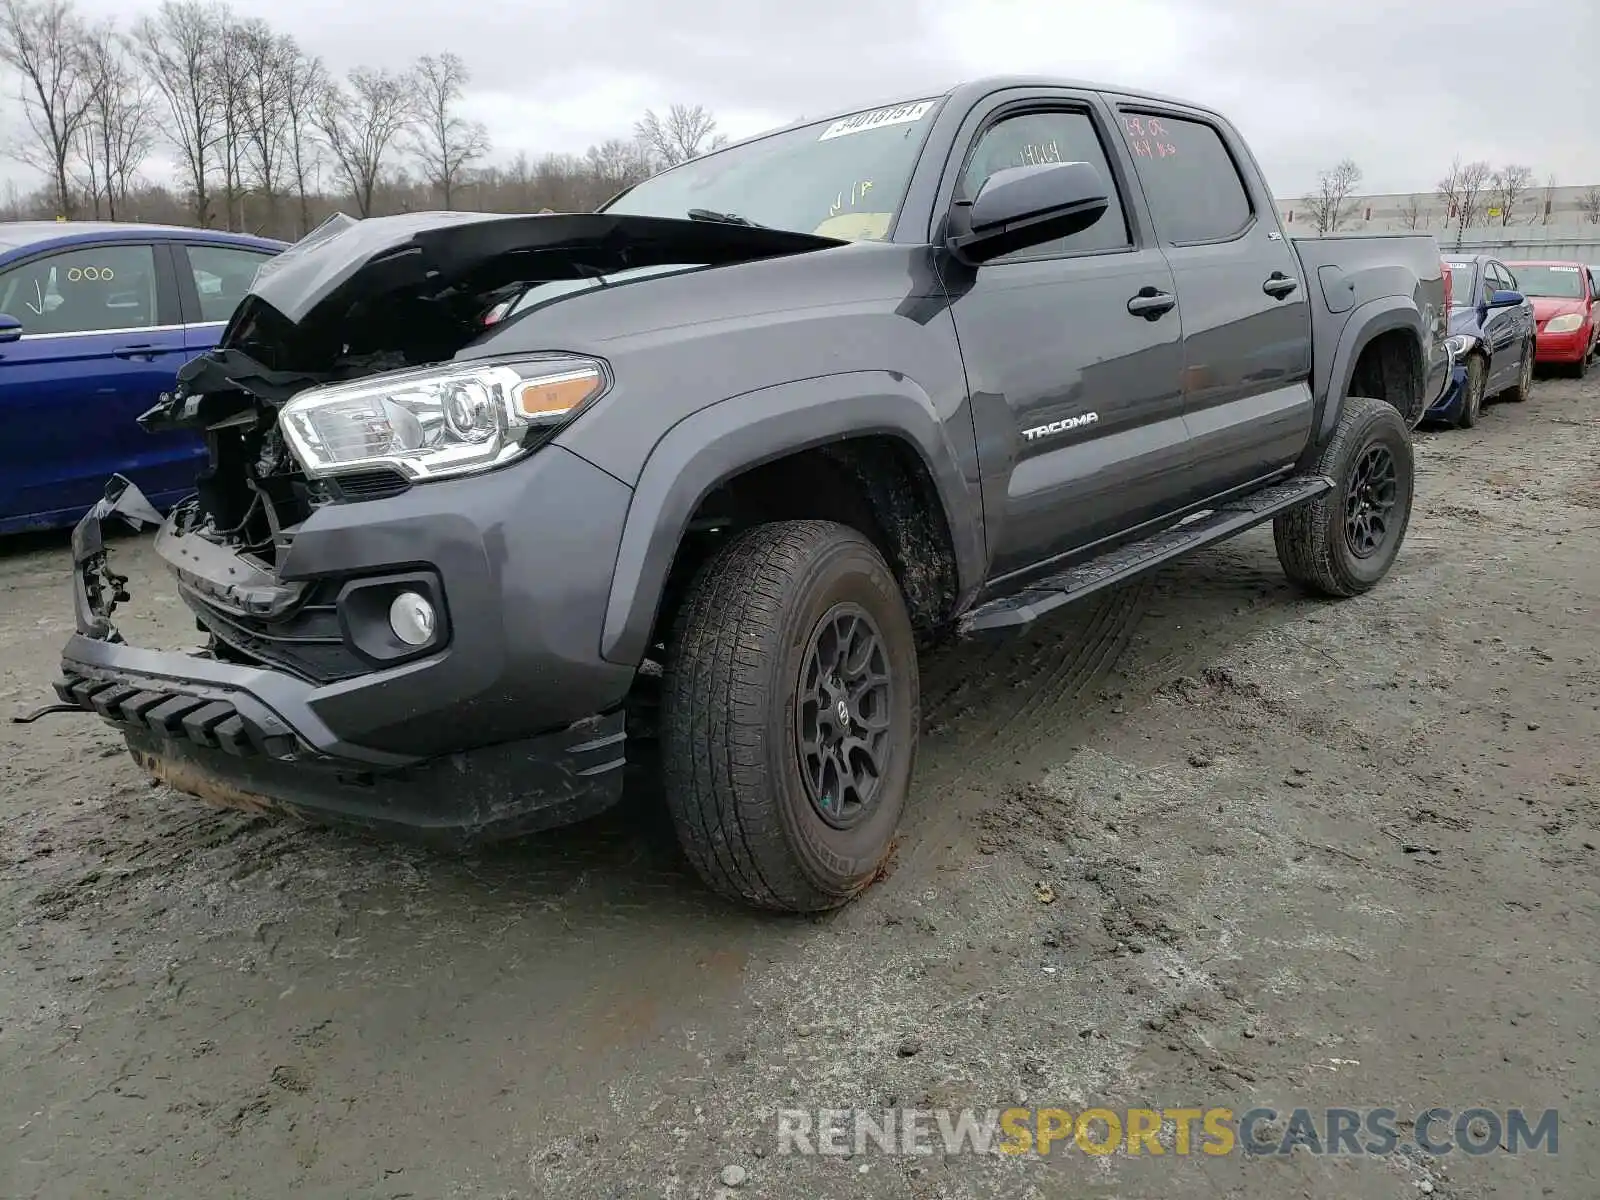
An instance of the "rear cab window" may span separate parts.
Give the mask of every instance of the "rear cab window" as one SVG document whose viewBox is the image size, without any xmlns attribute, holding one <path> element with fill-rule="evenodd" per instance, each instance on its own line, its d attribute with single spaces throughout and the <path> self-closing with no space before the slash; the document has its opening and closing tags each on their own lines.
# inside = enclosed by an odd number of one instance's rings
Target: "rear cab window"
<svg viewBox="0 0 1600 1200">
<path fill-rule="evenodd" d="M 1126 106 L 1119 109 L 1120 132 L 1129 148 L 1159 240 L 1168 245 L 1185 245 L 1232 240 L 1244 234 L 1254 221 L 1255 209 L 1238 167 L 1220 131 L 1206 121 L 1141 107 Z"/>
</svg>

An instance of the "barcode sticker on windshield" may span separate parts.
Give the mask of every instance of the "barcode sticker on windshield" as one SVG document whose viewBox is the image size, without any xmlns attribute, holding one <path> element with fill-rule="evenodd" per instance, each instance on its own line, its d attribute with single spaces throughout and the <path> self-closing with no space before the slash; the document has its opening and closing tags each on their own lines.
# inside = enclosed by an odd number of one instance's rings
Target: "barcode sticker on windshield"
<svg viewBox="0 0 1600 1200">
<path fill-rule="evenodd" d="M 1577 273 L 1579 268 L 1572 266 L 1565 266 L 1555 265 L 1546 269 L 1553 271 L 1571 273 Z"/>
<path fill-rule="evenodd" d="M 915 123 L 928 113 L 936 102 L 931 99 L 861 113 L 835 121 L 819 136 L 818 141 L 826 140 L 888 126 Z"/>
</svg>

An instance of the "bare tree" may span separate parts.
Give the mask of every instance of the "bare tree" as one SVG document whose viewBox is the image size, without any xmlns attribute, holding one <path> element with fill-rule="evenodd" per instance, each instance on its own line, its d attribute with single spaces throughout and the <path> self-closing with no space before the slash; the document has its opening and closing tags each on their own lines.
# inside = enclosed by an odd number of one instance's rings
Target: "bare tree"
<svg viewBox="0 0 1600 1200">
<path fill-rule="evenodd" d="M 223 130 L 224 103 L 214 75 L 215 45 L 232 20 L 226 6 L 206 0 L 164 0 L 155 16 L 142 19 L 135 27 L 134 36 L 150 78 L 165 101 L 173 122 L 166 131 L 182 160 L 182 169 L 192 193 L 193 211 L 198 224 L 207 228 L 212 220 L 210 183 Z"/>
<path fill-rule="evenodd" d="M 234 39 L 242 85 L 239 101 L 239 125 L 243 146 L 242 163 L 245 179 L 259 189 L 265 204 L 267 225 L 273 224 L 277 209 L 277 194 L 287 153 L 288 95 L 290 64 L 297 49 L 291 39 L 274 34 L 264 21 L 250 18 L 237 28 Z"/>
<path fill-rule="evenodd" d="M 1311 223 L 1319 235 L 1335 232 L 1353 215 L 1354 206 L 1349 203 L 1349 198 L 1364 176 L 1361 169 L 1353 160 L 1346 158 L 1330 169 L 1321 170 L 1318 174 L 1317 189 L 1303 197 Z"/>
<path fill-rule="evenodd" d="M 81 50 L 83 74 L 90 97 L 81 137 L 92 205 L 98 218 L 103 197 L 108 219 L 117 220 L 118 204 L 126 204 L 134 177 L 150 152 L 154 140 L 151 87 L 137 69 L 131 44 L 109 21 L 86 34 Z"/>
<path fill-rule="evenodd" d="M 1399 216 L 1402 227 L 1408 230 L 1414 231 L 1426 228 L 1428 224 L 1427 216 L 1422 204 L 1421 198 L 1416 194 L 1411 194 L 1404 205 L 1399 209 Z"/>
<path fill-rule="evenodd" d="M 1455 226 L 1457 246 L 1466 230 L 1480 214 L 1483 192 L 1493 173 L 1488 163 L 1480 160 L 1465 164 L 1457 156 L 1452 163 L 1449 174 L 1436 185 L 1436 193 L 1447 206 L 1447 221 Z"/>
<path fill-rule="evenodd" d="M 349 75 L 349 89 L 333 87 L 325 95 L 317 119 L 340 174 L 348 185 L 361 217 L 372 214 L 373 196 L 387 156 L 412 114 L 412 81 L 405 76 L 382 70 L 355 68 Z"/>
<path fill-rule="evenodd" d="M 1550 223 L 1554 205 L 1556 178 L 1553 173 L 1547 176 L 1542 195 L 1540 225 L 1546 225 Z"/>
<path fill-rule="evenodd" d="M 75 210 L 68 169 L 89 110 L 90 90 L 83 76 L 81 50 L 84 32 L 69 0 L 4 0 L 0 8 L 0 59 L 21 77 L 21 100 L 25 122 L 34 140 L 13 147 L 15 157 L 44 171 L 53 182 L 58 215 L 71 218 Z"/>
<path fill-rule="evenodd" d="M 489 141 L 485 125 L 464 119 L 457 110 L 465 88 L 470 81 L 470 73 L 459 55 L 448 52 L 437 55 L 422 55 L 416 66 L 416 98 L 413 133 L 407 147 L 419 161 L 423 176 L 437 191 L 446 210 L 452 209 L 455 191 L 469 167 L 488 153 Z"/>
<path fill-rule="evenodd" d="M 1580 197 L 1578 203 L 1579 210 L 1587 222 L 1593 224 L 1600 224 L 1600 186 L 1590 186 Z"/>
<path fill-rule="evenodd" d="M 716 131 L 717 122 L 713 115 L 701 105 L 672 104 L 664 118 L 649 109 L 635 125 L 635 139 L 646 147 L 658 167 L 671 167 L 727 144 L 727 137 Z"/>
<path fill-rule="evenodd" d="M 219 28 L 212 44 L 209 68 L 220 111 L 217 157 L 221 164 L 225 228 L 233 230 L 243 227 L 243 200 L 246 189 L 245 164 L 247 149 L 247 98 L 251 85 L 249 69 L 252 64 L 246 58 L 243 27 L 230 14 L 219 14 Z"/>
<path fill-rule="evenodd" d="M 311 229 L 310 201 L 311 180 L 319 164 L 322 146 L 317 137 L 319 115 L 324 109 L 330 81 L 320 60 L 308 54 L 289 37 L 284 39 L 284 136 L 286 143 L 285 163 L 294 185 L 298 206 L 297 233 L 302 236 Z"/>
<path fill-rule="evenodd" d="M 649 176 L 653 172 L 652 149 L 639 140 L 611 139 L 589 148 L 584 159 L 584 165 L 592 179 L 605 194 L 599 198 L 601 202 L 613 195 Z"/>
<path fill-rule="evenodd" d="M 1510 224 L 1519 204 L 1532 189 L 1534 176 L 1532 169 L 1522 165 L 1510 164 L 1493 171 L 1490 177 L 1490 208 L 1499 208 L 1499 222 L 1503 227 Z"/>
</svg>

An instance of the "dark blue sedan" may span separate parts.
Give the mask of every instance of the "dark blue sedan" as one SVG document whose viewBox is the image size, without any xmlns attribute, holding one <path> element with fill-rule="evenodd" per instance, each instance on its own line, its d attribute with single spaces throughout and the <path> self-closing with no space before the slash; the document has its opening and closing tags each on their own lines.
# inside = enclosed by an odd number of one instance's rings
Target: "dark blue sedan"
<svg viewBox="0 0 1600 1200">
<path fill-rule="evenodd" d="M 0 533 L 70 526 L 102 495 L 107 477 L 118 471 L 131 479 L 163 511 L 190 490 L 205 447 L 195 435 L 147 435 L 135 420 L 171 388 L 182 363 L 213 346 L 261 264 L 286 247 L 279 241 L 207 230 L 121 223 L 0 222 L 0 457 Z"/>
<path fill-rule="evenodd" d="M 1521 294 L 1511 271 L 1499 260 L 1488 255 L 1447 257 L 1451 272 L 1451 285 L 1448 346 L 1454 363 L 1451 379 L 1443 394 L 1425 414 L 1425 419 L 1469 427 L 1476 423 L 1485 400 L 1496 397 L 1517 401 L 1526 399 L 1532 384 L 1536 326 L 1532 302 Z"/>
</svg>

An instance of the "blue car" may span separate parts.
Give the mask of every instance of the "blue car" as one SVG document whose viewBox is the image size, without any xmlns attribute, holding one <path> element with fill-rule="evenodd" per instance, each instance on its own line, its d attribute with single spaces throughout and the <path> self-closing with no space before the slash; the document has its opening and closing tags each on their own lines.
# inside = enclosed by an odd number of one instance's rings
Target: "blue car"
<svg viewBox="0 0 1600 1200">
<path fill-rule="evenodd" d="M 1518 289 L 1514 275 L 1500 260 L 1488 255 L 1450 257 L 1451 288 L 1447 346 L 1453 362 L 1451 378 L 1442 395 L 1425 413 L 1425 420 L 1446 422 L 1465 428 L 1476 424 L 1485 400 L 1496 397 L 1517 401 L 1525 400 L 1531 388 L 1534 365 L 1536 325 L 1533 304 Z"/>
<path fill-rule="evenodd" d="M 103 495 L 106 478 L 117 471 L 129 477 L 163 511 L 191 490 L 205 450 L 194 434 L 146 435 L 135 420 L 171 388 L 182 363 L 213 346 L 260 265 L 286 247 L 286 242 L 207 230 L 121 223 L 0 222 L 0 452 L 0 534 L 70 526 Z"/>
</svg>

